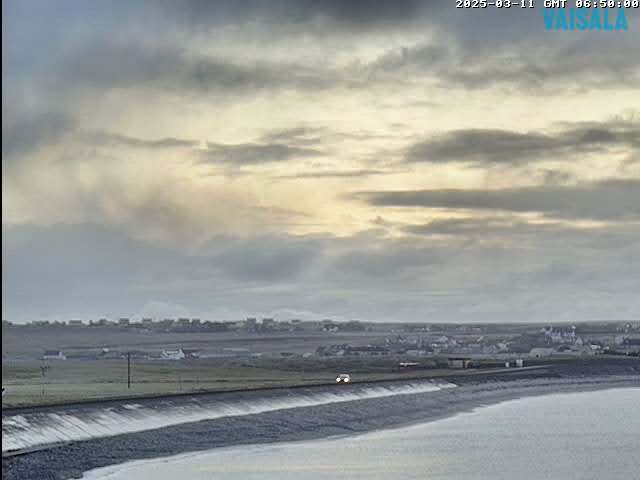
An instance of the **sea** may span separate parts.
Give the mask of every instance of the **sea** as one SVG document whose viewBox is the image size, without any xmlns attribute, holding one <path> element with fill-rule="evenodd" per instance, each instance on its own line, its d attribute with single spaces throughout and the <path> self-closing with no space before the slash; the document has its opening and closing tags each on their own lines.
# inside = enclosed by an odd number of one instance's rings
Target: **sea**
<svg viewBox="0 0 640 480">
<path fill-rule="evenodd" d="M 237 446 L 150 460 L 134 461 L 86 472 L 83 478 L 87 480 L 129 480 L 147 478 L 158 480 L 252 480 L 388 479 L 397 480 L 547 480 L 552 479 L 603 480 L 640 480 L 640 388 L 622 388 L 581 393 L 567 393 L 517 399 L 481 408 L 441 420 L 394 429 L 376 431 L 360 435 L 335 437 L 319 440 Z"/>
</svg>

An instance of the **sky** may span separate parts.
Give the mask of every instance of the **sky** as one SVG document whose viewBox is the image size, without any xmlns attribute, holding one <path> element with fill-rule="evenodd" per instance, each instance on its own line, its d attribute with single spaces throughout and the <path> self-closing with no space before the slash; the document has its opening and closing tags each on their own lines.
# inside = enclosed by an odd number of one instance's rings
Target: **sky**
<svg viewBox="0 0 640 480">
<path fill-rule="evenodd" d="M 553 322 L 640 318 L 640 49 L 640 10 L 627 10 L 627 32 L 546 32 L 541 9 L 456 9 L 453 1 L 276 0 L 57 2 L 25 0 L 3 2 L 2 93 L 2 319 L 13 321 L 192 316 L 218 321 L 257 317 L 405 322 Z"/>
</svg>

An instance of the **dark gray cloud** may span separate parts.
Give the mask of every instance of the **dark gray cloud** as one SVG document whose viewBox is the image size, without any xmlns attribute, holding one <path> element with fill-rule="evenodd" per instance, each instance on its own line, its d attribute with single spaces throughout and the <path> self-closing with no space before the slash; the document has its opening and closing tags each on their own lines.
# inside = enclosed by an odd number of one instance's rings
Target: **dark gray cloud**
<svg viewBox="0 0 640 480">
<path fill-rule="evenodd" d="M 547 50 L 537 49 L 520 56 L 514 48 L 509 50 L 511 57 L 493 52 L 482 55 L 442 44 L 421 45 L 394 50 L 369 63 L 354 59 L 355 63 L 344 67 L 314 66 L 294 60 L 258 60 L 249 61 L 206 55 L 193 51 L 160 44 L 150 45 L 132 41 L 94 43 L 75 48 L 69 52 L 61 52 L 58 66 L 51 65 L 52 80 L 49 85 L 59 91 L 67 91 L 72 84 L 81 93 L 89 94 L 93 91 L 118 88 L 156 89 L 182 95 L 254 94 L 275 91 L 307 91 L 316 92 L 337 89 L 362 91 L 376 85 L 394 87 L 423 81 L 444 88 L 471 90 L 508 87 L 519 94 L 533 92 L 551 95 L 590 89 L 636 88 L 639 80 L 640 60 L 636 61 L 631 49 L 618 46 L 612 54 L 596 44 L 590 49 L 597 58 L 585 63 L 578 55 L 573 44 L 552 55 L 545 54 Z"/>
<path fill-rule="evenodd" d="M 543 169 L 541 172 L 543 176 L 543 183 L 546 185 L 560 185 L 567 184 L 575 180 L 574 175 L 564 171 L 553 169 Z"/>
<path fill-rule="evenodd" d="M 395 241 L 389 240 L 381 244 L 378 240 L 372 239 L 371 245 L 365 248 L 355 248 L 336 256 L 330 266 L 331 275 L 335 275 L 338 283 L 352 282 L 349 287 L 352 288 L 360 282 L 368 284 L 385 284 L 394 279 L 397 281 L 404 277 L 409 276 L 417 270 L 423 274 L 434 266 L 442 266 L 444 262 L 444 252 L 428 245 L 403 241 Z"/>
<path fill-rule="evenodd" d="M 9 105 L 4 105 L 2 128 L 2 147 L 3 165 L 19 160 L 29 154 L 42 148 L 54 146 L 66 137 L 74 141 L 80 141 L 95 146 L 110 148 L 114 147 L 160 149 L 195 148 L 199 142 L 191 140 L 170 137 L 155 139 L 145 139 L 104 131 L 94 131 L 88 132 L 80 130 L 77 122 L 67 115 L 53 112 L 26 112 Z"/>
<path fill-rule="evenodd" d="M 638 85 L 640 61 L 635 61 L 630 49 L 616 48 L 614 54 L 598 50 L 595 54 L 602 58 L 584 63 L 571 46 L 566 51 L 547 56 L 543 51 L 537 50 L 518 56 L 514 50 L 510 59 L 496 53 L 483 55 L 468 53 L 458 48 L 436 44 L 407 47 L 392 51 L 369 63 L 358 62 L 344 67 L 314 66 L 294 60 L 268 60 L 250 61 L 205 55 L 194 51 L 161 44 L 152 45 L 124 40 L 120 43 L 102 42 L 85 45 L 61 53 L 57 67 L 52 64 L 50 86 L 60 92 L 72 93 L 69 87 L 74 86 L 76 95 L 117 88 L 155 89 L 181 95 L 235 95 L 225 100 L 239 101 L 244 94 L 280 91 L 320 92 L 332 89 L 365 90 L 376 85 L 393 87 L 418 82 L 434 83 L 442 87 L 474 90 L 498 87 L 517 89 L 519 94 L 543 91 L 548 95 L 588 89 L 634 88 Z M 602 48 L 595 44 L 591 51 Z"/>
<path fill-rule="evenodd" d="M 149 6 L 164 17 L 173 18 L 195 28 L 210 28 L 218 26 L 223 22 L 242 24 L 253 21 L 259 21 L 284 25 L 295 25 L 312 23 L 325 19 L 331 22 L 336 28 L 349 31 L 376 28 L 387 25 L 406 25 L 414 22 L 428 12 L 446 5 L 445 1 L 421 0 L 405 0 L 401 3 L 391 0 L 381 0 L 374 2 L 363 0 L 326 0 L 322 1 L 304 0 L 249 0 L 237 1 L 227 0 L 212 2 L 204 0 L 189 0 L 178 6 L 173 1 L 151 1 Z"/>
<path fill-rule="evenodd" d="M 425 19 L 426 25 L 438 32 L 429 43 L 420 43 L 391 50 L 363 68 L 370 82 L 393 82 L 435 80 L 436 85 L 448 89 L 454 88 L 472 91 L 499 87 L 503 92 L 520 95 L 536 94 L 553 95 L 583 92 L 594 89 L 608 90 L 622 87 L 636 89 L 640 78 L 640 58 L 633 54 L 638 35 L 631 32 L 623 38 L 606 38 L 589 35 L 576 35 L 562 37 L 541 36 L 535 22 L 543 16 L 538 12 L 524 12 L 514 16 L 513 12 L 475 12 L 459 12 L 458 17 L 443 15 L 435 26 Z M 459 28 L 462 18 L 471 23 Z M 588 60 L 579 52 L 590 51 Z"/>
<path fill-rule="evenodd" d="M 333 143 L 346 141 L 363 142 L 370 140 L 375 140 L 396 139 L 402 137 L 398 134 L 384 133 L 361 130 L 354 129 L 350 131 L 338 130 L 322 126 L 316 126 L 312 127 L 306 126 L 297 127 L 273 130 L 267 132 L 262 136 L 261 141 L 267 143 L 285 143 L 298 146 L 321 146 L 333 142 Z"/>
<path fill-rule="evenodd" d="M 473 90 L 495 87 L 507 87 L 511 94 L 521 93 L 519 89 L 529 92 L 535 92 L 550 95 L 585 92 L 591 90 L 613 90 L 617 88 L 625 88 L 636 89 L 640 78 L 638 70 L 640 63 L 632 57 L 631 49 L 627 49 L 625 53 L 614 53 L 611 57 L 607 57 L 605 51 L 597 53 L 602 58 L 586 64 L 574 53 L 567 51 L 548 57 L 542 52 L 526 57 L 505 61 L 498 57 L 480 57 L 468 62 L 463 58 L 458 58 L 462 68 L 451 68 L 451 63 L 436 74 L 442 80 L 442 85 L 455 85 L 464 89 Z M 601 46 L 593 45 L 593 49 L 601 49 Z"/>
<path fill-rule="evenodd" d="M 141 288 L 146 280 L 145 270 L 151 274 L 158 269 L 170 271 L 178 265 L 173 261 L 176 257 L 163 249 L 137 242 L 109 228 L 96 225 L 57 225 L 42 227 L 25 225 L 3 228 L 3 303 L 7 302 L 7 310 L 35 315 L 46 313 L 79 312 L 87 313 L 102 309 L 106 312 L 111 311 L 110 303 L 123 309 L 132 308 L 131 292 Z"/>
<path fill-rule="evenodd" d="M 370 169 L 358 169 L 354 170 L 331 170 L 311 171 L 307 171 L 285 175 L 280 175 L 276 178 L 287 179 L 311 179 L 334 178 L 361 178 L 378 175 L 386 175 L 390 173 L 389 171 Z"/>
<path fill-rule="evenodd" d="M 533 225 L 518 219 L 498 217 L 493 217 L 489 218 L 453 218 L 434 220 L 426 224 L 412 225 L 407 225 L 402 227 L 403 231 L 416 235 L 423 235 L 427 236 L 436 235 L 471 236 L 500 233 L 520 231 L 524 229 L 528 232 L 541 233 L 539 232 L 550 227 L 543 225 Z"/>
<path fill-rule="evenodd" d="M 406 239 L 389 238 L 373 231 L 344 239 L 328 236 L 302 237 L 284 235 L 244 238 L 228 236 L 216 237 L 194 251 L 155 246 L 136 239 L 118 228 L 89 224 L 3 227 L 3 319 L 25 320 L 43 317 L 57 319 L 132 316 L 152 302 L 181 306 L 179 311 L 218 321 L 288 310 L 311 312 L 320 318 L 330 317 L 396 321 L 498 321 L 606 318 L 614 311 L 618 316 L 631 318 L 639 306 L 634 295 L 640 277 L 633 261 L 640 253 L 638 226 L 617 224 L 585 234 L 583 230 L 560 226 L 538 227 L 515 221 L 509 225 L 495 218 L 485 225 L 474 220 L 431 224 L 431 229 L 463 237 L 474 235 L 484 239 L 500 238 L 501 242 L 442 242 L 424 233 Z M 540 235 L 528 234 L 534 228 L 540 229 Z"/>
<path fill-rule="evenodd" d="M 221 144 L 209 142 L 205 151 L 200 152 L 199 155 L 202 161 L 239 166 L 251 165 L 274 162 L 281 162 L 297 158 L 314 157 L 324 155 L 321 150 L 310 148 L 297 147 L 281 143 L 263 144 L 257 143 L 235 144 Z"/>
<path fill-rule="evenodd" d="M 257 93 L 264 90 L 268 91 L 290 89 L 323 90 L 336 84 L 333 72 L 307 66 L 294 62 L 254 61 L 211 56 L 182 48 L 160 44 L 151 46 L 139 43 L 109 42 L 77 46 L 69 52 L 61 52 L 58 65 L 52 65 L 49 87 L 69 95 L 90 95 L 97 91 L 106 91 L 118 88 L 164 91 L 183 96 L 216 95 L 234 93 L 240 95 L 248 92 Z"/>
<path fill-rule="evenodd" d="M 322 245 L 319 241 L 292 238 L 285 242 L 277 238 L 259 235 L 250 239 L 231 238 L 233 239 L 216 238 L 210 242 L 214 247 L 215 253 L 210 260 L 211 265 L 221 269 L 228 278 L 250 284 L 268 281 L 281 282 L 293 281 L 306 269 L 310 267 L 316 258 L 322 254 Z M 220 250 L 219 245 L 228 245 Z"/>
<path fill-rule="evenodd" d="M 541 37 L 542 19 L 539 10 L 510 12 L 505 9 L 464 11 L 443 0 L 435 1 L 376 2 L 331 0 L 315 2 L 310 1 L 182 2 L 124 2 L 112 8 L 92 6 L 69 0 L 53 7 L 46 2 L 25 2 L 5 8 L 12 42 L 3 54 L 3 66 L 7 67 L 10 90 L 20 92 L 22 83 L 37 73 L 42 77 L 42 88 L 63 97 L 88 96 L 110 89 L 137 88 L 147 91 L 154 89 L 181 95 L 225 95 L 225 101 L 241 101 L 244 94 L 286 90 L 314 92 L 333 88 L 366 89 L 376 84 L 392 87 L 434 79 L 439 85 L 470 90 L 505 86 L 516 89 L 519 95 L 543 90 L 549 94 L 593 88 L 637 87 L 640 61 L 634 53 L 638 38 L 633 28 L 628 34 L 601 36 L 573 35 Z M 315 66 L 292 59 L 250 61 L 237 57 L 207 55 L 191 43 L 193 37 L 210 34 L 228 26 L 245 33 L 248 44 L 273 40 L 279 48 L 301 37 L 326 37 L 349 49 L 354 43 L 353 30 L 383 36 L 399 32 L 422 33 L 433 40 L 392 50 L 373 61 L 354 58 L 353 64 L 344 68 L 330 68 L 331 62 Z M 239 42 L 237 37 L 230 37 L 229 42 Z"/>
<path fill-rule="evenodd" d="M 583 183 L 572 186 L 557 186 L 549 185 L 488 190 L 484 189 L 446 189 L 366 192 L 357 194 L 357 198 L 365 199 L 370 205 L 378 207 L 412 207 L 443 208 L 473 210 L 498 210 L 516 212 L 540 212 L 552 217 L 592 219 L 640 219 L 640 180 L 635 179 L 627 180 L 608 180 L 590 183 Z"/>
<path fill-rule="evenodd" d="M 565 160 L 572 155 L 601 152 L 614 148 L 637 148 L 640 144 L 640 123 L 600 123 L 570 125 L 554 133 L 545 133 L 533 132 L 521 133 L 507 130 L 491 129 L 468 129 L 451 131 L 414 144 L 407 150 L 406 159 L 410 162 L 429 162 L 436 163 L 459 162 L 468 162 L 481 165 L 501 164 L 514 165 L 521 165 L 538 160 Z"/>
<path fill-rule="evenodd" d="M 214 237 L 200 250 L 190 253 L 174 248 L 155 246 L 135 238 L 121 229 L 89 223 L 64 225 L 3 227 L 3 314 L 40 316 L 107 315 L 128 315 L 139 310 L 146 302 L 157 301 L 190 306 L 200 312 L 214 307 L 216 302 L 227 302 L 225 296 L 235 297 L 233 307 L 248 313 L 256 304 L 246 293 L 239 294 L 233 290 L 249 290 L 255 286 L 280 285 L 295 280 L 323 250 L 318 240 L 263 236 L 246 239 L 235 237 Z"/>
<path fill-rule="evenodd" d="M 635 232 L 640 231 L 640 224 L 623 227 L 617 226 L 615 235 L 610 235 L 608 226 L 599 226 L 579 227 L 568 225 L 564 222 L 531 222 L 517 215 L 504 215 L 475 218 L 449 218 L 433 220 L 423 224 L 399 225 L 394 226 L 405 232 L 414 235 L 429 237 L 440 236 L 446 236 L 457 237 L 463 241 L 474 240 L 480 242 L 495 242 L 503 244 L 512 243 L 522 246 L 527 243 L 545 241 L 547 244 L 555 239 L 562 241 L 569 241 L 574 245 L 604 248 L 613 246 L 614 238 L 623 238 L 625 242 L 629 242 Z"/>
<path fill-rule="evenodd" d="M 38 113 L 22 112 L 8 106 L 3 103 L 2 138 L 2 155 L 3 165 L 19 157 L 27 154 L 45 146 L 55 144 L 66 134 L 74 128 L 74 122 L 68 117 L 62 114 L 51 112 Z"/>
<path fill-rule="evenodd" d="M 199 143 L 198 141 L 169 137 L 157 139 L 143 139 L 126 135 L 100 131 L 83 134 L 84 139 L 94 145 L 105 147 L 145 148 L 150 149 L 165 149 L 188 148 L 195 148 Z"/>
<path fill-rule="evenodd" d="M 301 146 L 316 146 L 322 143 L 323 138 L 327 133 L 327 129 L 315 127 L 294 127 L 290 128 L 280 129 L 270 131 L 264 134 L 261 140 L 266 143 L 283 143 Z"/>
</svg>

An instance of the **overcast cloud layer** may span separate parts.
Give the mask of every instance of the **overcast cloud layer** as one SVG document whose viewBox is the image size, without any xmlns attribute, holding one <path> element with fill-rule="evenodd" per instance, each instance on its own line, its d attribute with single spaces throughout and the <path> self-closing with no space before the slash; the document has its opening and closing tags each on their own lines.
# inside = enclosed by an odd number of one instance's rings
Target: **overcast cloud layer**
<svg viewBox="0 0 640 480">
<path fill-rule="evenodd" d="M 43 2 L 3 2 L 3 319 L 15 321 L 152 315 L 158 317 L 195 316 L 213 320 L 233 320 L 248 316 L 389 321 L 569 321 L 640 318 L 640 43 L 639 11 L 628 9 L 629 32 L 545 32 L 541 10 L 459 10 L 452 1 L 199 1 Z"/>
</svg>

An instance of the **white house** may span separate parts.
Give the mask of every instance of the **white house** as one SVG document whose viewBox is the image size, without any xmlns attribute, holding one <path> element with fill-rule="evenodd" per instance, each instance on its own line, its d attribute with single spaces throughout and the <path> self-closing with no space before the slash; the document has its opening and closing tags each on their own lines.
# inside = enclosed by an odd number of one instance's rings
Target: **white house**
<svg viewBox="0 0 640 480">
<path fill-rule="evenodd" d="M 66 360 L 66 357 L 61 350 L 46 350 L 42 358 L 44 360 Z"/>
<path fill-rule="evenodd" d="M 177 349 L 173 350 L 163 350 L 162 355 L 161 353 L 161 358 L 165 360 L 180 360 L 185 358 L 185 355 L 182 349 Z"/>
</svg>

